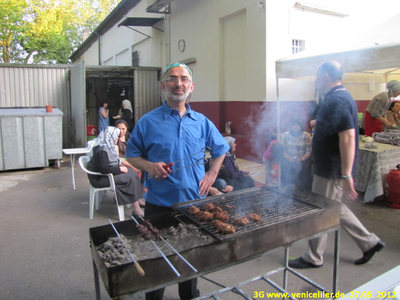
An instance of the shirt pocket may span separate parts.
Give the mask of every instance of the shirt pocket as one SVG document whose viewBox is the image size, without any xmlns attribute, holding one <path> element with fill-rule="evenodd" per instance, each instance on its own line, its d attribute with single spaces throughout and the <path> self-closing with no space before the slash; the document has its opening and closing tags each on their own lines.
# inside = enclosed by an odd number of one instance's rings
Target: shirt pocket
<svg viewBox="0 0 400 300">
<path fill-rule="evenodd" d="M 200 138 L 192 137 L 188 137 L 187 141 L 190 151 L 190 155 L 194 154 L 191 158 L 192 163 L 196 163 L 198 161 L 202 163 L 204 163 L 205 162 L 201 159 L 205 157 L 205 155 L 206 145 L 204 139 Z"/>
</svg>

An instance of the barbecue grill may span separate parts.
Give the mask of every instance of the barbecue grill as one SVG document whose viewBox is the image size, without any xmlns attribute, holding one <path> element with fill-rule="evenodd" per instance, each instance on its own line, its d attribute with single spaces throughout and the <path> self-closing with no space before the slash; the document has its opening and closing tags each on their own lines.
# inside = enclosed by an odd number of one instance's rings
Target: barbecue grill
<svg viewBox="0 0 400 300">
<path fill-rule="evenodd" d="M 157 215 L 146 219 L 159 229 L 175 226 L 180 223 L 193 224 L 215 239 L 202 245 L 190 247 L 178 252 L 197 269 L 197 273 L 175 254 L 166 255 L 182 276 L 178 277 L 161 256 L 151 259 L 143 259 L 135 257 L 145 272 L 145 276 L 140 276 L 134 266 L 133 262 L 120 265 L 107 267 L 95 248 L 111 238 L 116 236 L 111 224 L 89 229 L 95 278 L 97 300 L 100 299 L 98 273 L 101 277 L 107 291 L 111 298 L 138 292 L 146 292 L 213 272 L 250 260 L 279 247 L 289 247 L 293 242 L 318 236 L 330 231 L 338 231 L 340 220 L 340 203 L 309 192 L 294 193 L 282 193 L 271 190 L 263 186 L 211 197 L 176 204 L 172 206 L 176 212 Z M 232 220 L 237 217 L 245 216 L 249 213 L 257 213 L 262 218 L 262 222 L 251 222 L 246 226 L 234 225 L 237 231 L 232 234 L 225 234 L 217 233 L 212 221 L 201 221 L 188 212 L 189 206 L 196 206 L 202 210 L 206 203 L 211 203 L 220 207 L 227 212 L 230 217 L 229 223 L 233 224 Z M 114 224 L 117 231 L 126 236 L 134 236 L 136 224 L 132 219 Z"/>
<path fill-rule="evenodd" d="M 245 190 L 227 194 L 223 196 L 216 196 L 203 199 L 190 201 L 182 203 L 174 204 L 171 207 L 192 219 L 195 224 L 203 229 L 210 235 L 218 241 L 236 237 L 241 234 L 264 227 L 269 226 L 301 217 L 317 212 L 323 209 L 323 208 L 311 203 L 297 199 L 287 195 L 271 191 L 266 188 L 261 187 L 250 190 Z M 205 205 L 210 203 L 220 208 L 227 213 L 231 220 L 241 217 L 245 217 L 250 213 L 257 213 L 261 218 L 263 222 L 251 222 L 245 226 L 235 226 L 237 232 L 230 234 L 217 234 L 213 221 L 203 221 L 199 220 L 198 215 L 190 215 L 189 208 L 193 206 L 198 207 L 201 211 L 205 210 Z"/>
</svg>

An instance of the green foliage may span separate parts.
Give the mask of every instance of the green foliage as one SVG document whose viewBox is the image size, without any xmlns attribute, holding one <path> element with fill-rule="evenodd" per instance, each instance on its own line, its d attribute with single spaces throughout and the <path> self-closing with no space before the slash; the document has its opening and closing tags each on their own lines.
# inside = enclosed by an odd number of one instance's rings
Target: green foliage
<svg viewBox="0 0 400 300">
<path fill-rule="evenodd" d="M 0 62 L 9 63 L 15 62 L 52 63 L 57 63 L 64 64 L 69 63 L 69 57 L 78 47 L 82 42 L 82 36 L 83 28 L 88 28 L 90 34 L 116 6 L 119 2 L 114 0 L 13 0 L 0 0 Z"/>
<path fill-rule="evenodd" d="M 81 11 L 82 14 L 81 17 L 83 21 L 83 26 L 88 29 L 91 34 L 96 28 L 107 16 L 118 4 L 120 2 L 117 0 L 89 0 L 87 1 L 83 1 L 83 8 Z"/>
<path fill-rule="evenodd" d="M 26 14 L 27 10 L 27 4 L 25 0 L 16 0 L 10 1 L 4 0 L 0 0 L 0 43 L 1 53 L 0 62 L 8 63 L 12 61 L 14 57 L 19 56 L 22 50 L 19 44 L 20 41 L 23 37 L 26 31 L 29 30 L 30 24 L 23 18 Z"/>
</svg>

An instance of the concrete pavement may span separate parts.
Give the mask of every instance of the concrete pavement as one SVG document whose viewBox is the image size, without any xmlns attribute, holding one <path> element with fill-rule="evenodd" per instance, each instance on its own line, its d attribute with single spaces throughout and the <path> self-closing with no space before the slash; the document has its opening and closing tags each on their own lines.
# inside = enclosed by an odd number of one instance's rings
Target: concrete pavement
<svg viewBox="0 0 400 300">
<path fill-rule="evenodd" d="M 88 219 L 89 183 L 85 173 L 76 165 L 76 191 L 72 187 L 71 171 L 69 159 L 65 156 L 60 169 L 49 168 L 30 170 L 0 172 L 0 218 L 1 222 L 0 241 L 0 300 L 19 299 L 74 299 L 95 299 L 92 264 L 89 246 L 89 228 L 107 224 L 109 219 L 118 222 L 118 215 L 110 193 L 101 206 L 100 210 L 95 212 L 93 221 Z M 366 265 L 354 266 L 354 260 L 361 257 L 362 253 L 348 235 L 342 229 L 340 243 L 339 292 L 346 293 L 390 270 L 400 264 L 400 210 L 389 209 L 380 202 L 365 205 L 359 200 L 349 203 L 350 207 L 369 230 L 377 234 L 387 245 Z M 283 248 L 253 260 L 206 276 L 222 285 L 229 286 L 275 269 L 282 265 L 284 257 Z M 325 255 L 325 263 L 322 268 L 302 271 L 302 273 L 326 288 L 332 289 L 333 255 L 333 234 L 330 234 Z M 316 289 L 302 282 L 293 276 L 289 276 L 289 292 L 317 291 Z M 198 281 L 201 294 L 205 294 L 221 288 L 201 278 Z M 290 256 L 294 258 L 302 254 L 306 248 L 306 241 L 291 247 Z M 257 283 L 246 287 L 247 292 L 262 291 L 275 292 L 266 285 Z M 166 288 L 164 299 L 179 299 L 177 285 Z M 101 281 L 101 299 L 109 299 L 108 295 Z M 139 293 L 127 299 L 144 299 L 144 295 Z M 277 283 L 282 284 L 282 275 L 272 277 Z M 239 299 L 235 295 L 229 294 L 223 299 Z M 126 215 L 128 218 L 130 210 L 126 208 Z"/>
</svg>

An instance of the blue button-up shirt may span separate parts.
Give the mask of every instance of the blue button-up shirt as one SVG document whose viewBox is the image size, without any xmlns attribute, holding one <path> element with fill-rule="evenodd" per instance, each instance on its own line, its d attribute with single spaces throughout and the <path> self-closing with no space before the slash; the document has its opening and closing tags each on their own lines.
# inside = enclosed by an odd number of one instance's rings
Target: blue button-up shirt
<svg viewBox="0 0 400 300">
<path fill-rule="evenodd" d="M 186 104 L 187 111 L 181 119 L 177 110 L 171 108 L 164 102 L 162 106 L 143 116 L 138 122 L 127 144 L 126 157 L 136 157 L 140 156 L 151 162 L 158 162 L 162 161 L 166 163 L 174 162 L 200 151 L 207 146 L 211 148 L 210 154 L 214 159 L 223 155 L 230 149 L 228 145 L 213 123 L 203 115 L 192 110 L 188 104 Z M 205 174 L 204 165 L 199 164 L 175 171 L 174 169 L 184 166 L 194 164 L 204 156 L 204 151 L 175 164 L 171 167 L 172 173 L 165 179 L 157 181 L 151 178 L 145 178 L 145 185 L 148 189 L 146 200 L 155 205 L 170 207 L 171 204 L 201 198 L 199 193 L 200 183 Z"/>
</svg>

